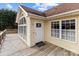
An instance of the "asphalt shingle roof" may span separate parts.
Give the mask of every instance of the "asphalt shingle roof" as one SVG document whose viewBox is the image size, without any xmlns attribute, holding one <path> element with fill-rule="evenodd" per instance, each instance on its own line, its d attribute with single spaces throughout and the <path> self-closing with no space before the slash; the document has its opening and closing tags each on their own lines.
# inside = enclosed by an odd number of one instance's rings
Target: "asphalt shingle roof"
<svg viewBox="0 0 79 59">
<path fill-rule="evenodd" d="M 21 4 L 21 6 L 25 11 L 38 15 L 46 17 L 49 16 L 58 14 L 70 11 L 74 10 L 79 9 L 79 3 L 63 3 L 59 5 L 48 10 L 44 12 L 41 12 L 28 7 L 22 6 Z"/>
</svg>

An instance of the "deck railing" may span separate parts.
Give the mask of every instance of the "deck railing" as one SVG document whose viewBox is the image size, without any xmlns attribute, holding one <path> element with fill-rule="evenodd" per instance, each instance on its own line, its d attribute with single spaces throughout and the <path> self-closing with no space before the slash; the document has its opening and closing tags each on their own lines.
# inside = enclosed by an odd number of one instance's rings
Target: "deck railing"
<svg viewBox="0 0 79 59">
<path fill-rule="evenodd" d="M 0 44 L 2 47 L 2 43 L 3 43 L 6 36 L 6 30 L 2 30 L 4 31 L 0 32 Z"/>
</svg>

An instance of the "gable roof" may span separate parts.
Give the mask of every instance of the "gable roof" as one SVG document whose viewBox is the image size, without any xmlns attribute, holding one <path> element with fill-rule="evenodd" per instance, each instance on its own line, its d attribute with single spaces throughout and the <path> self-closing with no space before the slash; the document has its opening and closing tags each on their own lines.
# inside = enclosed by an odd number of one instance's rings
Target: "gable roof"
<svg viewBox="0 0 79 59">
<path fill-rule="evenodd" d="M 31 8 L 27 7 L 21 5 L 22 8 L 26 11 L 30 13 L 31 13 L 41 16 L 45 17 L 54 15 L 66 12 L 74 10 L 79 9 L 79 3 L 63 3 L 59 5 L 48 10 L 43 13 L 43 12 L 38 11 Z"/>
<path fill-rule="evenodd" d="M 20 5 L 26 12 L 32 13 L 37 15 L 44 16 L 45 18 L 45 13 L 38 11 L 28 7 Z"/>
</svg>

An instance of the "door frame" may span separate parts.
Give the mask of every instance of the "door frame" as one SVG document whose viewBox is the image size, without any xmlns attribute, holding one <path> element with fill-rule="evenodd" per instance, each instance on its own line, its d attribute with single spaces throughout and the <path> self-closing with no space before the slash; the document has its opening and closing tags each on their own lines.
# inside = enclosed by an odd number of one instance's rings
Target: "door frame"
<svg viewBox="0 0 79 59">
<path fill-rule="evenodd" d="M 44 21 L 40 20 L 36 20 L 35 23 L 34 28 L 35 26 L 35 40 L 36 42 L 34 43 L 38 43 L 37 40 L 37 34 L 36 29 L 37 31 L 36 27 L 36 23 L 41 23 L 42 31 L 43 32 L 42 35 L 43 33 L 42 41 L 44 41 Z"/>
</svg>

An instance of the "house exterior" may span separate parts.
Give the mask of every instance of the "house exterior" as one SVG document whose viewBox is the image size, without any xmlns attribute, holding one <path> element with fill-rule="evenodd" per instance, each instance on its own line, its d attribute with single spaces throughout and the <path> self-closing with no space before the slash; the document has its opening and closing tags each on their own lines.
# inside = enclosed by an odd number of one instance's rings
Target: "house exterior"
<svg viewBox="0 0 79 59">
<path fill-rule="evenodd" d="M 46 41 L 53 44 L 68 50 L 73 52 L 79 54 L 79 3 L 64 3 L 61 5 L 59 5 L 44 12 L 43 13 L 36 10 L 34 10 L 30 8 L 20 5 L 18 9 L 17 18 L 16 16 L 16 21 L 18 24 L 18 36 L 23 40 L 21 41 L 25 41 L 23 42 L 29 46 L 27 47 L 31 47 L 33 46 L 38 42 L 42 41 Z"/>
</svg>

